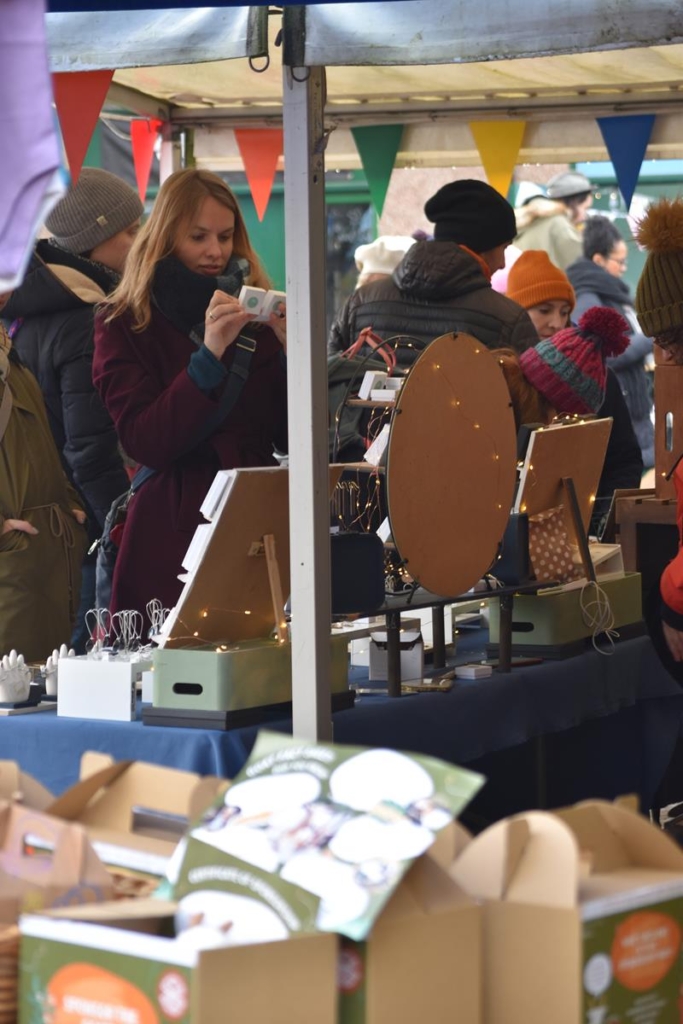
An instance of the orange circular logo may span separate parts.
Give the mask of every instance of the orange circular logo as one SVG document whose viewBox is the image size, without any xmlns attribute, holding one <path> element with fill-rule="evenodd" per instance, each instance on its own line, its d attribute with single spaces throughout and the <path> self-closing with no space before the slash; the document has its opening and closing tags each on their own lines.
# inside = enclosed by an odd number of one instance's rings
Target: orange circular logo
<svg viewBox="0 0 683 1024">
<path fill-rule="evenodd" d="M 667 974 L 677 961 L 681 946 L 681 930 L 676 921 L 667 915 L 653 911 L 643 911 L 631 915 L 617 927 L 612 947 L 612 961 L 615 978 L 626 988 L 632 991 L 643 992 L 655 987 Z"/>
<path fill-rule="evenodd" d="M 135 1020 L 139 1024 L 158 1024 L 158 1016 L 149 999 L 139 988 L 122 977 L 97 966 L 81 962 L 75 962 L 58 969 L 48 984 L 47 997 L 53 1010 L 51 1018 L 52 1024 L 85 1024 L 89 1021 Z"/>
</svg>

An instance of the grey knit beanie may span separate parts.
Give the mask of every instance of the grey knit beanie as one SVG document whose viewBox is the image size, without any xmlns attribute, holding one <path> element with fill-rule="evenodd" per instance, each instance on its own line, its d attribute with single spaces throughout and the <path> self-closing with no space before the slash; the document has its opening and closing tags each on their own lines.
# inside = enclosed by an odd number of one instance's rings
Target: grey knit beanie
<svg viewBox="0 0 683 1024">
<path fill-rule="evenodd" d="M 136 192 L 123 180 L 110 172 L 95 168 L 83 168 L 76 184 L 70 188 L 67 194 L 54 208 L 46 220 L 46 227 L 61 247 L 75 254 L 87 253 L 134 223 L 142 214 L 143 206 Z"/>
</svg>

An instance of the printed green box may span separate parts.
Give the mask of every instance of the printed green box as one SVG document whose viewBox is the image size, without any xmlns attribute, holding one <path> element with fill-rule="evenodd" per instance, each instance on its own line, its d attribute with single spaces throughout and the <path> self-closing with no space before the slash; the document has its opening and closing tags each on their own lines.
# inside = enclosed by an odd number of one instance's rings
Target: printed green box
<svg viewBox="0 0 683 1024">
<path fill-rule="evenodd" d="M 307 935 L 276 942 L 196 951 L 172 938 L 175 906 L 155 899 L 102 904 L 94 912 L 82 907 L 44 915 L 24 916 L 20 921 L 22 936 L 20 971 L 20 1024 L 89 1024 L 106 1021 L 124 1024 L 284 1024 L 336 1024 L 336 937 L 331 935 Z"/>
<path fill-rule="evenodd" d="M 622 807 L 595 800 L 555 814 L 531 812 L 496 824 L 474 839 L 454 863 L 449 872 L 469 894 L 484 901 L 484 1024 L 680 1024 L 679 998 L 682 984 L 681 941 L 683 933 L 683 853 L 667 836 L 645 819 Z"/>
</svg>

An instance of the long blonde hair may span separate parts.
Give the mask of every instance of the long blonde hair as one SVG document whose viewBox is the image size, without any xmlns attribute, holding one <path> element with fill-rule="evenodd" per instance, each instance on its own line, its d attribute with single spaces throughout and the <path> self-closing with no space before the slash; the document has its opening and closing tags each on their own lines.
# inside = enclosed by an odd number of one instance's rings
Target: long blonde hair
<svg viewBox="0 0 683 1024">
<path fill-rule="evenodd" d="M 550 424 L 555 414 L 555 410 L 541 393 L 527 380 L 520 366 L 517 353 L 511 349 L 501 348 L 492 351 L 492 355 L 498 360 L 506 380 L 511 397 L 516 426 L 517 430 L 523 424 L 539 423 Z"/>
<path fill-rule="evenodd" d="M 198 215 L 205 198 L 212 198 L 234 214 L 235 220 L 233 255 L 246 258 L 251 268 L 247 283 L 257 287 L 268 289 L 271 283 L 250 243 L 243 217 L 233 192 L 219 176 L 207 171 L 196 169 L 186 169 L 174 173 L 162 184 L 150 216 L 138 234 L 128 256 L 121 280 L 116 288 L 102 305 L 108 323 L 125 312 L 131 312 L 133 330 L 140 332 L 149 325 L 151 318 L 151 299 L 152 283 L 157 263 L 173 253 L 182 234 Z"/>
</svg>

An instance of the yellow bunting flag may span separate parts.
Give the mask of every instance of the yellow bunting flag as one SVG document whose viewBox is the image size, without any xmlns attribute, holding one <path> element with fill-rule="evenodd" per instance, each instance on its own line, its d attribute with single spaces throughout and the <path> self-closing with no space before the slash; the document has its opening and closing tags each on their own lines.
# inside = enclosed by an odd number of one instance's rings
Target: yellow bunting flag
<svg viewBox="0 0 683 1024">
<path fill-rule="evenodd" d="M 469 123 L 489 184 L 507 198 L 514 169 L 517 163 L 527 122 L 521 121 L 503 120 L 501 121 L 477 121 Z"/>
</svg>

